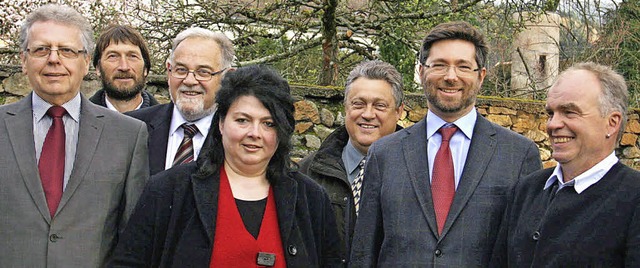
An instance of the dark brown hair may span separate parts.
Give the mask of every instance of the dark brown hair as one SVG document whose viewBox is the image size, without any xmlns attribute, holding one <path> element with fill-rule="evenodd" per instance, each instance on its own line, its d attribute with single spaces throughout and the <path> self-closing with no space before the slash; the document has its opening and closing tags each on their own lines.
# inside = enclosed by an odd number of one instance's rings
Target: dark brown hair
<svg viewBox="0 0 640 268">
<path fill-rule="evenodd" d="M 143 59 L 145 64 L 145 71 L 148 72 L 151 66 L 149 49 L 142 35 L 136 30 L 130 26 L 126 25 L 110 25 L 102 32 L 96 43 L 96 48 L 93 57 L 93 65 L 97 69 L 103 52 L 110 44 L 125 43 L 129 43 L 138 47 L 139 47 Z"/>
<path fill-rule="evenodd" d="M 486 66 L 487 55 L 489 51 L 488 45 L 485 42 L 483 34 L 469 23 L 462 21 L 455 21 L 453 22 L 443 23 L 436 26 L 431 30 L 423 40 L 419 55 L 419 60 L 420 64 L 424 64 L 429 55 L 430 48 L 435 42 L 443 40 L 464 40 L 473 43 L 476 49 L 476 55 L 475 59 L 480 69 Z"/>
</svg>

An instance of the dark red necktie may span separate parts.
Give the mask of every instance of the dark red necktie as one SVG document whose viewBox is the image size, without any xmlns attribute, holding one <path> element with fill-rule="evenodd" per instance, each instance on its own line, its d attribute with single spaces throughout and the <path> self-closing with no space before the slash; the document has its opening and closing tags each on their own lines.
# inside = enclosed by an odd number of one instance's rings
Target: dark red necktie
<svg viewBox="0 0 640 268">
<path fill-rule="evenodd" d="M 452 155 L 449 145 L 449 141 L 458 128 L 453 125 L 450 127 L 443 127 L 439 129 L 442 139 L 440 147 L 435 156 L 434 166 L 432 174 L 431 187 L 432 194 L 438 229 L 438 233 L 441 234 L 455 193 L 454 170 Z"/>
<path fill-rule="evenodd" d="M 65 130 L 63 121 L 63 117 L 67 110 L 60 106 L 53 106 L 47 111 L 47 115 L 53 119 L 52 124 L 49 129 L 43 144 L 38 166 L 41 180 L 51 217 L 53 218 L 60 202 L 63 190 L 64 173 L 65 165 Z"/>
</svg>

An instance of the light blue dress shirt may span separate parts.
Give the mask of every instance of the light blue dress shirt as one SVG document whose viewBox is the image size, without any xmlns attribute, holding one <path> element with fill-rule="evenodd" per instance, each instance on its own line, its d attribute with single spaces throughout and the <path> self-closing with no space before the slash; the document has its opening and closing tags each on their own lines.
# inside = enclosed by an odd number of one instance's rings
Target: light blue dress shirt
<svg viewBox="0 0 640 268">
<path fill-rule="evenodd" d="M 70 177 L 71 172 L 73 168 L 76 152 L 78 137 L 81 103 L 81 98 L 79 93 L 72 99 L 62 105 L 68 113 L 63 116 L 63 121 L 65 128 L 65 162 L 64 175 L 63 190 L 65 189 Z M 34 92 L 32 95 L 33 128 L 36 157 L 37 163 L 39 161 L 45 139 L 49 129 L 53 122 L 52 118 L 45 114 L 52 105 L 41 98 Z"/>
<path fill-rule="evenodd" d="M 350 139 L 345 146 L 342 153 L 342 160 L 346 170 L 348 179 L 350 184 L 354 183 L 355 178 L 360 171 L 359 164 L 365 157 L 363 154 L 354 147 Z"/>
<path fill-rule="evenodd" d="M 464 167 L 468 153 L 477 116 L 475 108 L 468 113 L 452 123 L 459 129 L 452 137 L 449 144 L 452 155 L 454 167 L 454 172 L 455 186 L 457 190 Z M 430 111 L 428 111 L 426 119 L 428 150 L 429 176 L 430 180 L 432 178 L 435 156 L 440 147 L 442 138 L 438 130 L 443 126 L 449 124 Z"/>
</svg>

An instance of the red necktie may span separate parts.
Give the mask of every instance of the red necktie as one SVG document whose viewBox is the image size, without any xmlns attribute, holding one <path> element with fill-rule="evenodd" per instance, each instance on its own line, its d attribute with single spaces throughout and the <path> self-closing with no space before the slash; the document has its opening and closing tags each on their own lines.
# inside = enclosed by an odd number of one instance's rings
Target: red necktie
<svg viewBox="0 0 640 268">
<path fill-rule="evenodd" d="M 443 138 L 439 149 L 436 153 L 432 175 L 431 188 L 432 194 L 438 229 L 438 233 L 441 234 L 455 193 L 454 170 L 453 162 L 451 152 L 449 145 L 449 141 L 458 128 L 453 125 L 450 127 L 443 127 L 438 130 Z"/>
<path fill-rule="evenodd" d="M 65 130 L 62 117 L 66 114 L 66 110 L 60 106 L 51 106 L 46 114 L 54 120 L 48 131 L 45 139 L 43 145 L 38 166 L 41 180 L 51 217 L 53 218 L 60 202 L 63 190 L 64 173 L 65 165 Z"/>
<path fill-rule="evenodd" d="M 198 131 L 196 124 L 189 124 L 185 123 L 181 125 L 184 132 L 183 139 L 174 158 L 172 166 L 176 166 L 182 164 L 192 162 L 194 158 L 193 138 Z"/>
</svg>

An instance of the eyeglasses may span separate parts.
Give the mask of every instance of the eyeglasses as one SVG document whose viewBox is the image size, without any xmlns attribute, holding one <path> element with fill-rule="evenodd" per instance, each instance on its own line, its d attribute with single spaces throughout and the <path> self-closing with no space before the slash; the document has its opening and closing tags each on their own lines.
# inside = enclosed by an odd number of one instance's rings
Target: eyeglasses
<svg viewBox="0 0 640 268">
<path fill-rule="evenodd" d="M 181 79 L 186 79 L 189 73 L 193 73 L 196 80 L 201 81 L 207 81 L 211 80 L 214 76 L 221 73 L 227 69 L 225 68 L 216 72 L 211 72 L 205 69 L 191 70 L 188 69 L 184 67 L 177 67 L 173 68 L 170 68 L 169 70 L 174 78 Z"/>
<path fill-rule="evenodd" d="M 437 64 L 427 65 L 428 64 L 423 64 L 423 66 L 427 68 L 427 70 L 433 74 L 438 75 L 444 75 L 448 73 L 450 68 L 454 68 L 454 70 L 457 75 L 462 77 L 466 77 L 473 76 L 475 72 L 479 71 L 481 69 L 479 68 L 473 69 L 472 67 L 463 65 L 459 66 L 455 65 Z"/>
<path fill-rule="evenodd" d="M 49 47 L 43 46 L 39 46 L 41 47 L 27 48 L 26 50 L 30 56 L 37 58 L 49 57 L 52 51 L 57 51 L 59 57 L 66 59 L 74 59 L 78 58 L 79 54 L 88 52 L 85 50 L 77 50 L 70 48 L 64 47 L 60 47 L 56 49 Z"/>
</svg>

